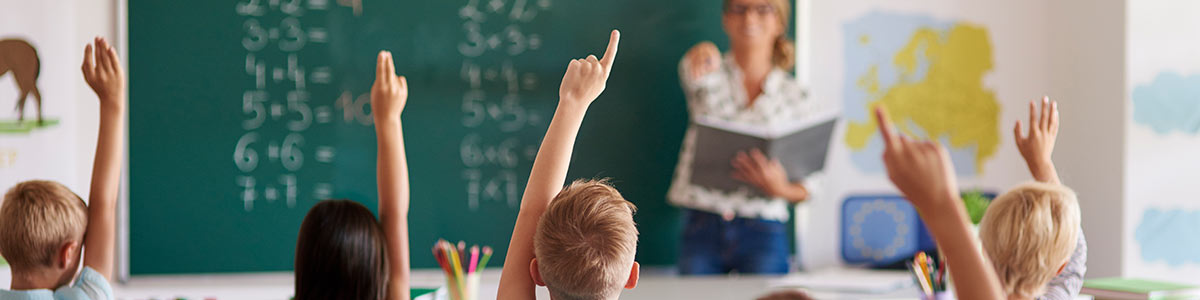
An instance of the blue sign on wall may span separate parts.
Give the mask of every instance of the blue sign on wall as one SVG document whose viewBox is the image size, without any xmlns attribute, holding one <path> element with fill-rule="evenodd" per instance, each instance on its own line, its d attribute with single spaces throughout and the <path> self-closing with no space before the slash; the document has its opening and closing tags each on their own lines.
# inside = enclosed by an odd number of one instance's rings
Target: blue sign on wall
<svg viewBox="0 0 1200 300">
<path fill-rule="evenodd" d="M 904 197 L 897 195 L 875 195 L 871 196 L 851 196 L 843 202 L 841 221 L 841 246 L 843 259 L 848 263 L 878 266 L 890 265 L 911 258 L 917 251 L 931 251 L 936 249 L 936 245 L 913 206 Z"/>
</svg>

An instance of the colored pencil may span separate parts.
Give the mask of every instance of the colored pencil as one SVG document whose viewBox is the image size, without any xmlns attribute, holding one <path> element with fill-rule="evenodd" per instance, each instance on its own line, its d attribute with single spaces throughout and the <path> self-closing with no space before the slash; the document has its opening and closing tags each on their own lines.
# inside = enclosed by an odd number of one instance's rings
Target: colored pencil
<svg viewBox="0 0 1200 300">
<path fill-rule="evenodd" d="M 459 258 L 465 271 L 467 266 L 469 263 L 467 255 L 468 254 L 465 247 L 465 242 L 460 240 L 457 245 L 457 253 L 459 254 Z"/>
<path fill-rule="evenodd" d="M 449 244 L 448 250 L 450 253 L 452 263 L 455 274 L 455 280 L 458 284 L 460 292 L 460 296 L 465 290 L 465 283 L 463 279 L 462 266 L 456 248 Z"/>
<path fill-rule="evenodd" d="M 923 295 L 928 296 L 932 294 L 930 285 L 927 281 L 925 275 L 921 274 L 922 270 L 918 262 L 914 260 L 913 264 L 910 266 L 913 272 L 916 279 L 922 290 Z"/>
<path fill-rule="evenodd" d="M 435 258 L 435 260 L 443 270 L 444 271 L 448 273 L 449 269 L 445 263 L 444 258 L 437 244 L 436 243 L 432 250 Z"/>
<path fill-rule="evenodd" d="M 486 268 L 487 264 L 491 257 L 493 253 L 493 252 L 492 248 L 488 246 L 484 246 L 482 252 L 483 250 L 483 256 L 478 266 L 479 269 L 482 269 Z"/>
<path fill-rule="evenodd" d="M 927 255 L 924 255 L 926 259 L 927 268 L 928 272 L 927 275 L 931 284 L 931 288 L 934 292 L 938 292 L 938 285 L 933 274 L 936 273 L 935 265 L 931 259 L 931 257 Z"/>
<path fill-rule="evenodd" d="M 458 295 L 464 299 L 468 298 L 474 291 L 468 290 L 467 277 L 476 274 L 485 268 L 493 252 L 492 248 L 488 246 L 473 245 L 468 248 L 465 241 L 460 241 L 456 243 L 452 243 L 443 239 L 439 239 L 432 248 L 433 256 L 446 275 L 446 288 L 451 289 Z"/>
<path fill-rule="evenodd" d="M 475 273 L 479 257 L 479 250 L 478 246 L 472 246 L 470 250 L 471 255 L 468 273 L 471 274 Z"/>
</svg>

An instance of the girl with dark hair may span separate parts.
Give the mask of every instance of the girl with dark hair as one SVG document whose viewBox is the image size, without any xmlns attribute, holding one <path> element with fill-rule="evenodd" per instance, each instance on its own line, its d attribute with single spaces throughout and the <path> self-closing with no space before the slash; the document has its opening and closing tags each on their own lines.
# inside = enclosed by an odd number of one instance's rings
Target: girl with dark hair
<svg viewBox="0 0 1200 300">
<path fill-rule="evenodd" d="M 376 80 L 372 88 L 371 103 L 374 114 L 377 138 L 377 178 L 379 205 L 379 222 L 364 205 L 348 200 L 330 200 L 319 203 L 308 212 L 300 228 L 295 257 L 295 299 L 352 299 L 357 300 L 410 299 L 409 288 L 410 268 L 408 232 L 409 187 L 407 164 L 400 119 L 401 113 L 406 103 L 408 91 L 405 77 L 395 75 L 393 58 L 389 52 L 381 51 L 378 55 Z"/>
</svg>

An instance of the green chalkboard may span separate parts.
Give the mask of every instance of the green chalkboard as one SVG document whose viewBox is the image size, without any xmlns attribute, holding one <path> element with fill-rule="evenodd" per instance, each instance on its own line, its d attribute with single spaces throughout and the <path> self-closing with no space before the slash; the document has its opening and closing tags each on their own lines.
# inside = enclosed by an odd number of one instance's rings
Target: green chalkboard
<svg viewBox="0 0 1200 300">
<path fill-rule="evenodd" d="M 622 29 L 621 51 L 605 93 L 591 108 L 577 142 L 569 177 L 610 177 L 625 196 L 640 207 L 636 220 L 642 233 L 637 259 L 646 265 L 674 265 L 679 240 L 680 214 L 664 200 L 688 117 L 678 82 L 677 63 L 688 47 L 704 39 L 726 44 L 720 24 L 720 0 L 620 0 L 598 1 L 550 0 L 424 0 L 418 1 L 308 0 L 175 1 L 131 0 L 129 4 L 130 124 L 130 268 L 132 275 L 290 271 L 298 227 L 308 209 L 322 198 L 353 199 L 376 209 L 375 144 L 368 97 L 377 50 L 393 51 L 399 73 L 407 76 L 412 92 L 403 119 L 412 178 L 411 235 L 413 267 L 435 268 L 429 249 L 438 237 L 497 247 L 493 266 L 501 265 L 534 153 L 554 111 L 560 79 L 569 59 L 603 52 L 610 28 Z"/>
</svg>

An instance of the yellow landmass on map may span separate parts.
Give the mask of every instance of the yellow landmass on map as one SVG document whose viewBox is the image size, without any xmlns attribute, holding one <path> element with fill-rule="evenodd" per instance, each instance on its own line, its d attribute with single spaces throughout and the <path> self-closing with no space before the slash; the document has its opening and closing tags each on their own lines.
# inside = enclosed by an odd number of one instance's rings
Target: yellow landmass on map
<svg viewBox="0 0 1200 300">
<path fill-rule="evenodd" d="M 881 103 L 897 129 L 911 136 L 947 138 L 951 148 L 975 147 L 976 173 L 982 173 L 983 163 L 996 152 L 999 142 L 998 128 L 999 108 L 994 92 L 983 87 L 983 76 L 992 69 L 992 50 L 986 29 L 968 24 L 956 24 L 945 33 L 926 27 L 919 29 L 904 47 L 894 56 L 893 63 L 901 75 L 895 84 L 881 89 L 878 77 L 878 66 L 874 66 L 859 78 L 856 85 L 870 96 L 866 111 L 871 112 Z M 877 124 L 872 116 L 865 122 L 851 122 L 847 127 L 846 144 L 853 150 L 862 150 L 877 131 Z M 928 68 L 922 78 L 917 78 L 918 64 L 922 59 L 928 63 Z"/>
</svg>

